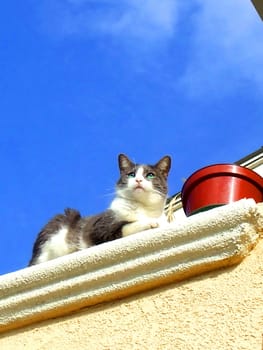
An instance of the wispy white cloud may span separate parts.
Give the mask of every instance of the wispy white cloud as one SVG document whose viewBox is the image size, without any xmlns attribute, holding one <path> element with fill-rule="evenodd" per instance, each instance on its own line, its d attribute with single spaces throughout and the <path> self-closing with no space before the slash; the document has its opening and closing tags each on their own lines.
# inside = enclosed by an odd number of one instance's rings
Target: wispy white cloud
<svg viewBox="0 0 263 350">
<path fill-rule="evenodd" d="M 263 92 L 263 72 L 262 68 L 263 56 L 263 26 L 250 1 L 244 0 L 223 0 L 219 1 L 203 0 L 196 0 L 200 7 L 193 19 L 195 23 L 193 33 L 192 44 L 189 48 L 191 51 L 191 57 L 185 68 L 185 72 L 181 80 L 181 83 L 187 94 L 193 97 L 199 97 L 204 95 L 208 95 L 212 97 L 217 94 L 222 96 L 244 88 L 250 86 L 255 88 L 255 93 L 260 91 Z"/>
<path fill-rule="evenodd" d="M 175 85 L 188 96 L 195 98 L 212 97 L 230 94 L 234 91 L 241 90 L 248 85 L 258 93 L 263 93 L 263 71 L 261 67 L 263 60 L 263 26 L 251 2 L 247 0 L 223 0 L 219 1 L 203 0 L 190 0 L 186 3 L 182 0 L 42 0 L 45 5 L 45 28 L 55 35 L 65 38 L 72 37 L 81 37 L 85 39 L 106 40 L 110 39 L 124 46 L 132 58 L 136 57 L 135 63 L 141 63 L 138 53 L 144 54 L 146 49 L 148 66 L 143 71 L 150 70 L 158 64 L 159 70 L 158 81 L 164 80 L 168 84 L 167 75 L 171 81 L 171 85 Z M 156 51 L 165 49 L 170 46 L 162 43 L 172 44 L 184 41 L 183 48 L 188 51 L 186 55 L 173 49 L 164 53 L 165 61 L 160 61 Z M 155 64 L 149 64 L 149 56 L 154 52 L 152 59 Z M 174 55 L 169 58 L 170 51 Z M 169 61 L 169 67 L 164 66 Z"/>
<path fill-rule="evenodd" d="M 45 25 L 55 31 L 57 35 L 64 36 L 74 35 L 91 37 L 95 35 L 109 36 L 123 40 L 135 40 L 139 42 L 150 42 L 167 39 L 173 35 L 176 25 L 178 13 L 177 5 L 177 1 L 171 0 L 79 0 L 46 0 L 45 5 L 48 15 L 48 23 Z"/>
<path fill-rule="evenodd" d="M 161 1 L 157 0 L 146 0 L 142 1 L 134 0 L 125 0 L 126 5 L 122 12 L 117 17 L 115 12 L 110 18 L 104 18 L 98 25 L 102 33 L 116 35 L 120 36 L 124 35 L 134 39 L 145 40 L 156 40 L 170 37 L 174 34 L 174 30 L 177 19 L 177 13 L 176 2 L 172 0 L 165 0 Z"/>
</svg>

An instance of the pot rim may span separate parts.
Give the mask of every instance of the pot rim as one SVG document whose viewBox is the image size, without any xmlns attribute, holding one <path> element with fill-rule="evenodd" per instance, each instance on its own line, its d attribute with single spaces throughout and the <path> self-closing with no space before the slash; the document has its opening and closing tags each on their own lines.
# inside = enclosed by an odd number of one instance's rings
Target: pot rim
<svg viewBox="0 0 263 350">
<path fill-rule="evenodd" d="M 253 170 L 240 165 L 228 163 L 220 163 L 218 164 L 214 164 L 207 166 L 201 168 L 191 174 L 185 182 L 182 188 L 181 193 L 182 199 L 187 195 L 194 185 L 198 184 L 203 180 L 212 177 L 217 174 L 219 176 L 223 175 L 228 176 L 238 177 L 253 183 L 259 190 L 263 192 L 263 177 L 261 176 Z"/>
</svg>

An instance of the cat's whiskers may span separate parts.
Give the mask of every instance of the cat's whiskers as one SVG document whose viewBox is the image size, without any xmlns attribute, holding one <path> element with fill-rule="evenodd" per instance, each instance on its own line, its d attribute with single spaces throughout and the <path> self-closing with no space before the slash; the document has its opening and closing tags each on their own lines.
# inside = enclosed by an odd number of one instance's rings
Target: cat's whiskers
<svg viewBox="0 0 263 350">
<path fill-rule="evenodd" d="M 112 197 L 113 195 L 113 198 L 116 194 L 116 190 L 111 188 L 112 189 L 107 189 L 107 191 L 111 191 L 111 192 L 102 194 L 99 196 L 104 198 L 107 197 Z"/>
<path fill-rule="evenodd" d="M 162 192 L 158 190 L 153 188 L 152 191 L 153 192 L 159 195 L 163 198 L 165 199 L 166 197 L 163 192 Z"/>
</svg>

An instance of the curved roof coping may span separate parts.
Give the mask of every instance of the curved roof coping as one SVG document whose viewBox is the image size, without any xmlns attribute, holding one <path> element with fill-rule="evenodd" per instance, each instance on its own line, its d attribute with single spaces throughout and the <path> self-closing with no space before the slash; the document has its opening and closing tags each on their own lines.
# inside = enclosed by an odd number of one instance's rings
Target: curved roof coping
<svg viewBox="0 0 263 350">
<path fill-rule="evenodd" d="M 256 205 L 252 199 L 245 199 L 238 202 L 195 215 L 178 223 L 174 222 L 164 227 L 150 230 L 97 246 L 12 273 L 0 277 L 0 332 L 2 332 L 47 319 L 61 316 L 88 306 L 107 301 L 116 299 L 168 283 L 185 279 L 207 271 L 235 264 L 241 261 L 254 246 L 259 238 L 259 233 L 263 227 L 263 212 L 261 204 Z"/>
</svg>

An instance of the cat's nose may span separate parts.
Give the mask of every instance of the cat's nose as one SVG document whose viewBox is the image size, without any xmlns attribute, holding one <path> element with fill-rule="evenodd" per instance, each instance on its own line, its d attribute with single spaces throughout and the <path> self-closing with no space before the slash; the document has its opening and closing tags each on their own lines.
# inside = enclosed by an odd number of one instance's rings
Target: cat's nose
<svg viewBox="0 0 263 350">
<path fill-rule="evenodd" d="M 136 182 L 139 183 L 143 182 L 142 181 L 142 179 L 140 178 L 136 178 Z"/>
</svg>

